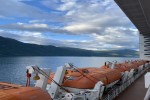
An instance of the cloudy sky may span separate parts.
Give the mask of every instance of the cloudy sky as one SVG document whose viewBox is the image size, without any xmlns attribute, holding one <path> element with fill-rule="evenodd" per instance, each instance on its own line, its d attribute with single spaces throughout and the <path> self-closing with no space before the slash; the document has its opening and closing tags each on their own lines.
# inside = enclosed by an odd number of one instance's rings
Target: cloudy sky
<svg viewBox="0 0 150 100">
<path fill-rule="evenodd" d="M 86 49 L 91 50 L 100 50 L 123 49 L 138 49 L 139 40 L 138 35 L 138 31 L 117 5 L 113 0 L 0 0 L 0 36 L 12 38 L 26 43 L 31 43 L 43 45 L 50 45 L 70 47 Z"/>
</svg>

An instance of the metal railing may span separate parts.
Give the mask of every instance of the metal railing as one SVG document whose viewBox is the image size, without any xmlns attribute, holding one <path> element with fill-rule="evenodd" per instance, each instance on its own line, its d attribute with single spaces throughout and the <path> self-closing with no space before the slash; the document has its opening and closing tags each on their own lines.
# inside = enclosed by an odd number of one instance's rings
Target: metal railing
<svg viewBox="0 0 150 100">
<path fill-rule="evenodd" d="M 149 66 L 142 68 L 144 69 L 140 71 L 135 75 L 130 78 L 125 82 L 122 84 L 121 85 L 112 87 L 110 91 L 102 97 L 103 98 L 99 100 L 112 100 L 117 96 L 123 91 L 130 85 L 138 78 L 147 71 L 150 67 L 150 65 L 147 65 Z"/>
</svg>

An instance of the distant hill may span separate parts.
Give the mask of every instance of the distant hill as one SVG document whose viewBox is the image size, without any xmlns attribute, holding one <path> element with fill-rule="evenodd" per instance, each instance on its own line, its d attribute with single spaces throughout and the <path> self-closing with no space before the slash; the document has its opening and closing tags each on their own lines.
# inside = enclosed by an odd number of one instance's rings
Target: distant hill
<svg viewBox="0 0 150 100">
<path fill-rule="evenodd" d="M 134 50 L 128 50 L 130 49 L 122 50 L 117 50 L 101 51 L 96 51 L 88 50 L 73 48 L 61 47 L 57 47 L 49 45 L 47 46 L 43 45 L 39 45 L 33 44 L 23 43 L 13 39 L 1 37 L 0 35 L 0 57 L 11 56 L 93 56 L 110 57 L 133 57 L 138 56 L 138 52 Z"/>
</svg>

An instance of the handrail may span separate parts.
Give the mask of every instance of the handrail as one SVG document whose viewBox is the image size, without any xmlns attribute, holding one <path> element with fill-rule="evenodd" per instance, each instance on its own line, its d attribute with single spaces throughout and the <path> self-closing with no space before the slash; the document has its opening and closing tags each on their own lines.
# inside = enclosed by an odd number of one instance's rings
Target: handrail
<svg viewBox="0 0 150 100">
<path fill-rule="evenodd" d="M 118 93 L 119 94 L 130 85 L 138 78 L 145 72 L 146 72 L 146 71 L 150 66 L 143 68 L 143 70 L 139 71 L 136 75 L 131 77 L 122 84 L 123 85 L 113 87 L 107 94 L 103 96 L 101 100 L 111 100 L 115 98 L 117 95 L 118 97 Z M 150 93 L 150 88 L 149 90 L 149 95 Z M 150 100 L 148 99 L 143 99 L 146 100 Z"/>
</svg>

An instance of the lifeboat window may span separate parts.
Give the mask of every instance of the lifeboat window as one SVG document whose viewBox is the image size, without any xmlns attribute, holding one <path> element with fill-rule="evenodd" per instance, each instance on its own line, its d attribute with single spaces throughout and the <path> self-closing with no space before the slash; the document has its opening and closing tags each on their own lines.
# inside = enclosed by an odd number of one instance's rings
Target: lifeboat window
<svg viewBox="0 0 150 100">
<path fill-rule="evenodd" d="M 83 73 L 88 73 L 90 72 L 86 69 L 82 70 Z"/>
<path fill-rule="evenodd" d="M 68 76 L 67 79 L 70 80 L 74 80 L 74 78 L 70 76 Z"/>
<path fill-rule="evenodd" d="M 73 72 L 80 72 L 78 70 L 74 69 Z"/>
</svg>

